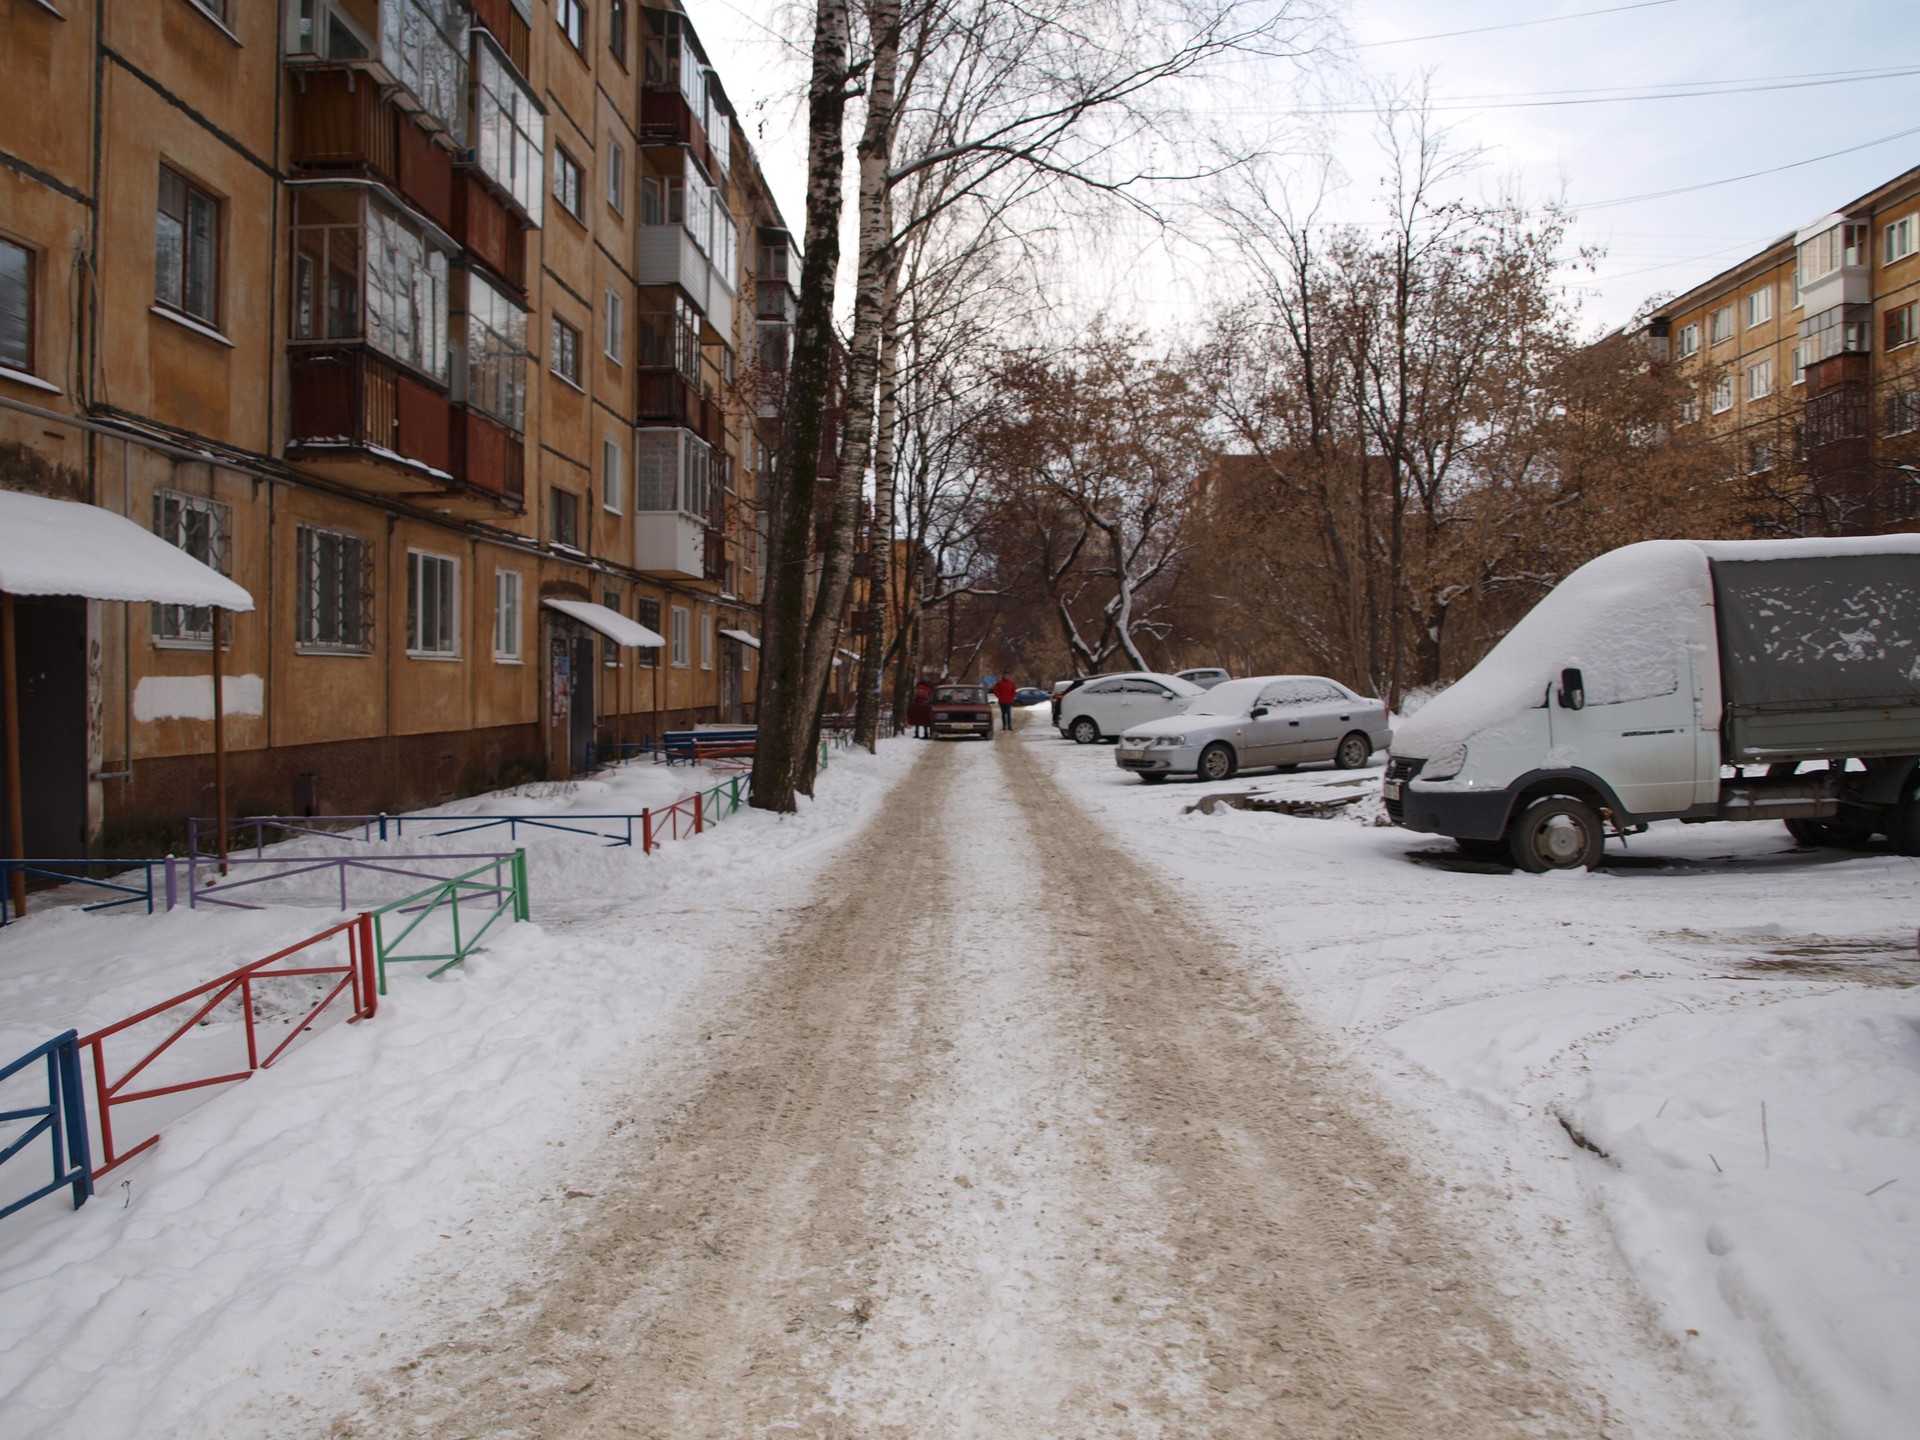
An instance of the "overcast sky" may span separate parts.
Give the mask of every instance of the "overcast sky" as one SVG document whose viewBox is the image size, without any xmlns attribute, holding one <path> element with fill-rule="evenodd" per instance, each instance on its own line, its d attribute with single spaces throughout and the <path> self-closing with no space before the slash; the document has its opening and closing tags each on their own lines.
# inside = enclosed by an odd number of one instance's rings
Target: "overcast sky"
<svg viewBox="0 0 1920 1440">
<path fill-rule="evenodd" d="M 1512 185 L 1531 203 L 1562 196 L 1579 213 L 1572 242 L 1606 249 L 1595 273 L 1578 278 L 1586 323 L 1596 329 L 1624 322 L 1651 293 L 1681 291 L 1920 161 L 1920 3 L 1911 0 L 1488 0 L 1353 0 L 1341 11 L 1349 74 L 1410 81 L 1424 72 L 1437 107 L 1462 144 L 1484 148 L 1483 190 Z M 793 226 L 802 223 L 804 137 L 795 89 L 802 72 L 775 36 L 807 12 L 781 0 L 685 0 Z M 1285 68 L 1265 62 L 1237 68 L 1229 83 L 1197 103 L 1217 107 L 1227 125 L 1318 127 L 1348 180 L 1330 209 L 1342 218 L 1370 219 L 1376 155 L 1370 115 L 1293 116 L 1292 111 L 1342 102 L 1303 93 Z M 1143 324 L 1171 323 L 1203 301 L 1221 272 L 1190 247 L 1129 265 L 1076 266 L 1068 283 L 1085 288 L 1094 273 L 1114 276 L 1093 299 Z M 1607 95 L 1667 95 L 1698 90 L 1710 93 L 1601 103 L 1522 105 L 1522 101 L 1591 101 Z M 1691 188 L 1800 161 L 1815 162 L 1728 184 Z M 1879 80 L 1848 77 L 1906 69 L 1918 72 Z M 1606 202 L 1670 191 L 1683 192 L 1619 205 Z"/>
</svg>

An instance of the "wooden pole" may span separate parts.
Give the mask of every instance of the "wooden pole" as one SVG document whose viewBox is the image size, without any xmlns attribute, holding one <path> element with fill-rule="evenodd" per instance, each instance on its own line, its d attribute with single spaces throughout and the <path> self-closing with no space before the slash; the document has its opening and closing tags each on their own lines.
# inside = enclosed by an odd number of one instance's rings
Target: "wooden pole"
<svg viewBox="0 0 1920 1440">
<path fill-rule="evenodd" d="M 16 641 L 14 596 L 9 592 L 0 592 L 0 683 L 4 691 L 4 723 L 6 734 L 5 770 L 8 796 L 8 847 L 10 859 L 25 860 L 18 680 L 19 665 Z M 26 914 L 26 880 L 24 867 L 15 871 L 11 881 L 14 917 L 19 918 Z"/>
<path fill-rule="evenodd" d="M 214 738 L 217 833 L 217 844 L 221 875 L 227 874 L 228 828 L 227 772 L 224 718 L 221 633 L 223 613 L 219 606 L 211 608 L 212 627 L 213 734 Z"/>
</svg>

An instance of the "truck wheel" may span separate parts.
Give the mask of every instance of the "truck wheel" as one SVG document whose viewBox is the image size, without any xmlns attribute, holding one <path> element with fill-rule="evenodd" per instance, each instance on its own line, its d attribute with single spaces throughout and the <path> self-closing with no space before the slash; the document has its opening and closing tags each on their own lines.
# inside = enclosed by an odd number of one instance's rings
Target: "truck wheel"
<svg viewBox="0 0 1920 1440">
<path fill-rule="evenodd" d="M 1886 834 L 1893 850 L 1902 856 L 1920 856 L 1920 790 L 1910 789 L 1904 799 L 1887 811 Z"/>
<path fill-rule="evenodd" d="M 1809 848 L 1849 848 L 1860 845 L 1870 837 L 1869 831 L 1816 820 L 1791 819 L 1784 822 L 1785 827 L 1796 843 Z"/>
<path fill-rule="evenodd" d="M 1367 736 L 1360 732 L 1349 732 L 1339 743 L 1334 758 L 1334 767 L 1344 770 L 1357 769 L 1365 766 L 1371 756 L 1373 747 Z"/>
<path fill-rule="evenodd" d="M 1587 802 L 1570 796 L 1544 796 L 1530 803 L 1513 823 L 1508 837 L 1511 856 L 1519 868 L 1533 873 L 1595 867 L 1600 859 L 1605 838 L 1600 817 Z"/>
<path fill-rule="evenodd" d="M 1069 733 L 1075 743 L 1083 745 L 1096 743 L 1101 737 L 1097 724 L 1089 716 L 1080 716 L 1073 721 Z"/>
<path fill-rule="evenodd" d="M 1492 859 L 1505 858 L 1509 853 L 1508 842 L 1504 839 L 1494 839 L 1455 837 L 1455 845 L 1462 854 L 1475 858 Z"/>
<path fill-rule="evenodd" d="M 1204 749 L 1198 760 L 1197 766 L 1198 778 L 1208 782 L 1219 782 L 1230 778 L 1237 772 L 1237 762 L 1233 750 L 1223 742 L 1215 742 Z"/>
</svg>

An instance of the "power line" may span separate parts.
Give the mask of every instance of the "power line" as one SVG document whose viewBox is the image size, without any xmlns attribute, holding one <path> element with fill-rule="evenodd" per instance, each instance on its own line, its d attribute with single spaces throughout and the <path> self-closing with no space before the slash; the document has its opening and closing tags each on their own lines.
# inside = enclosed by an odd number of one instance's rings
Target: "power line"
<svg viewBox="0 0 1920 1440">
<path fill-rule="evenodd" d="M 1790 90 L 1911 77 L 1920 73 L 1920 66 L 1845 75 L 1838 78 L 1728 85 L 1717 88 L 1702 88 L 1588 97 L 1487 101 L 1475 101 L 1456 96 L 1441 96 L 1420 107 L 1430 112 L 1527 108 L 1543 108 L 1693 98 Z M 1300 115 L 1374 115 L 1388 112 L 1390 107 L 1372 105 L 1290 109 L 1279 112 Z M 1232 107 L 1238 111 L 1250 113 L 1254 107 Z M 1548 95 L 1573 92 L 1539 92 Z"/>
<path fill-rule="evenodd" d="M 1595 16 L 1618 13 L 1671 4 L 1675 0 L 1640 0 L 1636 3 L 1560 15 L 1432 34 L 1362 43 L 1349 47 L 1355 49 L 1378 48 L 1384 46 L 1413 43 L 1524 28 Z"/>
<path fill-rule="evenodd" d="M 1575 210 L 1586 211 L 1633 204 L 1721 186 L 1806 166 L 1871 148 L 1920 133 L 1920 125 L 1889 135 L 1813 157 L 1732 177 L 1656 191 L 1616 198 L 1575 206 Z"/>
</svg>

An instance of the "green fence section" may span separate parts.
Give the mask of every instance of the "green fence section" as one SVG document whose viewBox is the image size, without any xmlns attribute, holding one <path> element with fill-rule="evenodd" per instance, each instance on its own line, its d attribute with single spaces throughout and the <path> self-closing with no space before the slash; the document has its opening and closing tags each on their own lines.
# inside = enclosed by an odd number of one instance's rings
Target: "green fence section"
<svg viewBox="0 0 1920 1440">
<path fill-rule="evenodd" d="M 478 948 L 482 938 L 504 914 L 514 923 L 530 919 L 525 848 L 516 850 L 506 865 L 509 877 L 502 882 L 500 861 L 481 866 L 372 911 L 380 994 L 387 992 L 388 963 L 439 962 L 429 973 L 433 977 L 460 963 Z M 402 949 L 422 925 L 436 916 L 451 920 L 451 949 L 408 953 Z M 390 939 L 386 930 L 396 923 L 409 911 L 415 911 Z"/>
<path fill-rule="evenodd" d="M 702 807 L 702 824 L 713 823 L 738 811 L 750 791 L 750 776 L 743 774 L 720 783 L 701 793 L 698 797 Z"/>
</svg>

